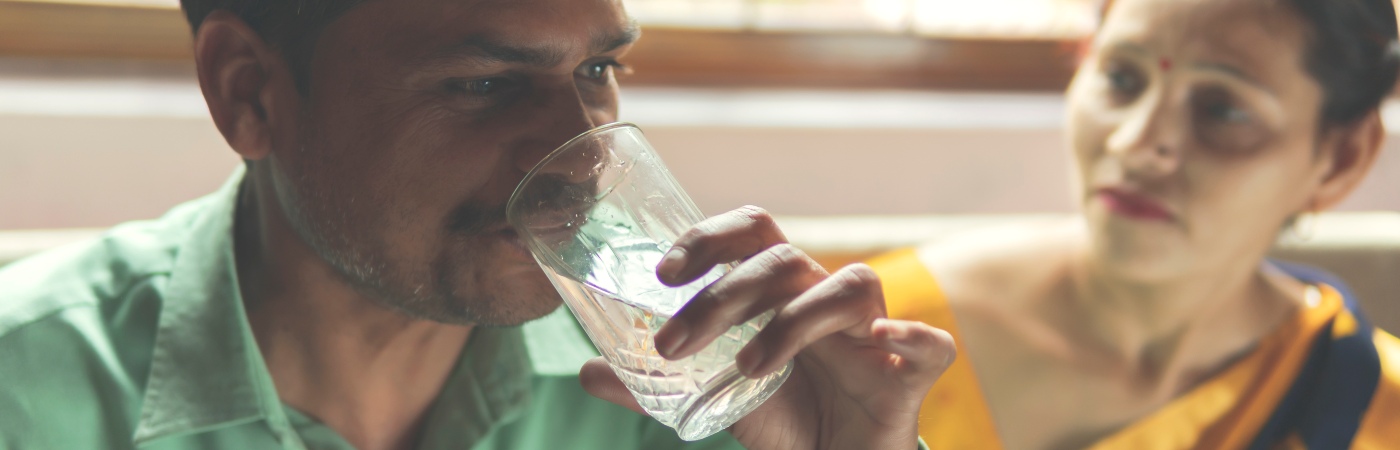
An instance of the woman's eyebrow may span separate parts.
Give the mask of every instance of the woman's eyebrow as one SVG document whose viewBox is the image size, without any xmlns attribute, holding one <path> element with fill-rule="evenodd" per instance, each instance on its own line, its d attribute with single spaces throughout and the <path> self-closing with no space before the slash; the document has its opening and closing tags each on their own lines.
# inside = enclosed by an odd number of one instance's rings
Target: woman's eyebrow
<svg viewBox="0 0 1400 450">
<path fill-rule="evenodd" d="M 1132 42 L 1119 42 L 1108 47 L 1109 49 L 1114 51 L 1132 54 L 1132 55 L 1145 57 L 1150 56 L 1150 51 L 1145 47 L 1139 44 Z"/>
<path fill-rule="evenodd" d="M 1201 62 L 1191 65 L 1196 69 L 1224 74 L 1225 75 L 1237 79 L 1262 90 L 1272 95 L 1274 94 L 1272 89 L 1247 73 L 1232 65 L 1214 62 Z"/>
</svg>

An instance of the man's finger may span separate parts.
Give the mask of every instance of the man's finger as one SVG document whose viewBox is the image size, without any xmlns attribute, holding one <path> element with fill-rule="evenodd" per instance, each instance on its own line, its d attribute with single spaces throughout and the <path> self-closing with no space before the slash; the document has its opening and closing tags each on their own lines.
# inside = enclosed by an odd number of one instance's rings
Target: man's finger
<svg viewBox="0 0 1400 450">
<path fill-rule="evenodd" d="M 920 392 L 927 391 L 956 359 L 957 352 L 956 345 L 951 335 L 945 331 L 919 322 L 884 319 L 879 319 L 872 324 L 872 333 L 878 346 L 898 357 L 891 360 L 891 370 L 910 388 Z"/>
<path fill-rule="evenodd" d="M 640 414 L 646 415 L 645 411 L 640 407 L 631 393 L 617 377 L 609 365 L 600 357 L 595 357 L 586 362 L 580 372 L 580 381 L 585 391 L 594 396 L 625 407 Z"/>
<path fill-rule="evenodd" d="M 774 245 L 788 242 L 770 214 L 761 208 L 754 206 L 746 206 L 702 221 L 679 238 L 657 266 L 658 280 L 672 286 L 679 286 L 688 283 L 709 272 L 714 266 L 744 260 Z"/>
<path fill-rule="evenodd" d="M 655 338 L 656 346 L 662 356 L 672 359 L 682 358 L 700 351 L 714 339 L 730 330 L 734 325 L 743 323 L 763 313 L 779 308 L 826 276 L 826 272 L 803 252 L 790 244 L 779 244 L 768 248 L 741 264 L 724 277 L 702 290 L 659 330 Z"/>
<path fill-rule="evenodd" d="M 885 317 L 884 301 L 879 279 L 868 266 L 857 264 L 842 269 L 793 300 L 737 355 L 738 368 L 747 376 L 756 377 L 775 371 L 812 343 L 836 333 L 841 333 L 860 338 L 870 337 L 872 322 Z"/>
</svg>

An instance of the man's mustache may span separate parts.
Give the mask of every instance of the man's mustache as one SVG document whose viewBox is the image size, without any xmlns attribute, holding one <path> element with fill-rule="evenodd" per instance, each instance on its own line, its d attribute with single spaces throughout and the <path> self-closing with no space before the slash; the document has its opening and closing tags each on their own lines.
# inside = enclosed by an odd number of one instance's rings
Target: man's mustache
<svg viewBox="0 0 1400 450">
<path fill-rule="evenodd" d="M 582 184 L 568 182 L 563 176 L 549 175 L 539 175 L 521 192 L 517 201 L 525 219 L 527 228 L 556 228 L 572 221 L 581 221 L 597 202 L 597 185 L 593 182 Z M 474 202 L 469 202 L 458 206 L 448 217 L 447 229 L 457 233 L 474 234 L 507 225 L 507 209 L 510 205 L 489 206 Z"/>
<path fill-rule="evenodd" d="M 477 234 L 493 228 L 498 228 L 504 226 L 506 222 L 505 206 L 488 206 L 473 202 L 469 202 L 458 206 L 449 214 L 447 222 L 447 229 L 455 233 L 470 234 Z"/>
</svg>

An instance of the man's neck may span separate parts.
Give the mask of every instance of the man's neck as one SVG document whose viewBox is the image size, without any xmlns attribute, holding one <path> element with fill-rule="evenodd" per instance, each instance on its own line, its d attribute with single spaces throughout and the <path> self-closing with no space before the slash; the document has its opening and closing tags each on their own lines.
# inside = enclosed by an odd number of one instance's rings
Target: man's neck
<svg viewBox="0 0 1400 450">
<path fill-rule="evenodd" d="M 330 426 L 356 448 L 364 450 L 412 448 L 425 421 L 427 411 L 453 371 L 471 332 L 471 328 L 413 319 L 377 305 L 359 293 L 292 232 L 273 200 L 251 188 L 251 174 L 239 201 L 236 243 L 239 279 L 252 330 L 282 402 Z"/>
</svg>

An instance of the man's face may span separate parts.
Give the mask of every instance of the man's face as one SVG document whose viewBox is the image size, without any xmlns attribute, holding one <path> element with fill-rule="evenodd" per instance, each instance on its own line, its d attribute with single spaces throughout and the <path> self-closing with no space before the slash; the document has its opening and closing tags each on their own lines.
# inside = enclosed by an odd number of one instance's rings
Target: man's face
<svg viewBox="0 0 1400 450">
<path fill-rule="evenodd" d="M 270 165 L 280 203 L 297 234 L 345 278 L 375 301 L 412 316 L 444 322 L 495 325 L 517 324 L 544 315 L 558 306 L 558 295 L 505 221 L 504 204 L 525 173 L 552 149 L 589 128 L 617 120 L 617 85 L 612 70 L 638 34 L 617 0 L 373 0 L 355 8 L 326 27 L 315 46 L 309 72 L 310 88 L 298 126 L 275 135 Z"/>
</svg>

